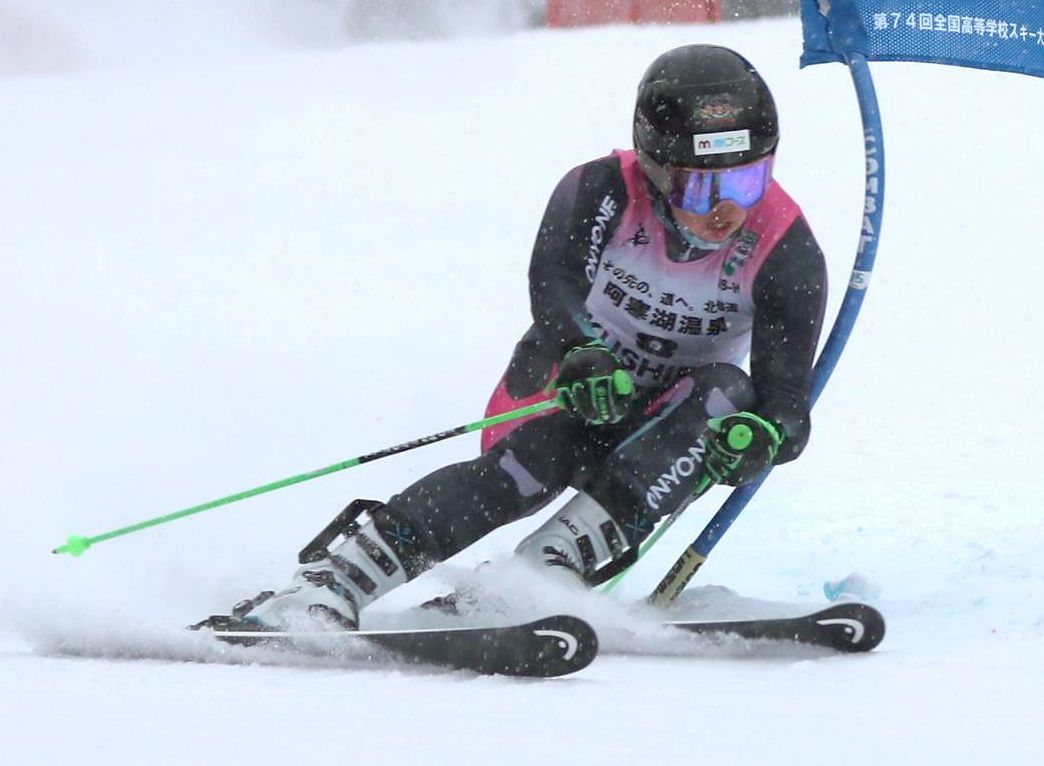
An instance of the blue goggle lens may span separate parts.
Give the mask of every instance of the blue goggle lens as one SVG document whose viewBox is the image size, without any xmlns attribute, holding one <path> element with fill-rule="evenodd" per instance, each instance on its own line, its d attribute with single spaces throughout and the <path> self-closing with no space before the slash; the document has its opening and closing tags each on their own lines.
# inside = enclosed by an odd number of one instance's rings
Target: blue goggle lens
<svg viewBox="0 0 1044 766">
<path fill-rule="evenodd" d="M 729 200 L 748 210 L 763 197 L 771 181 L 772 157 L 770 156 L 749 165 L 733 168 L 713 170 L 704 170 L 692 168 L 679 168 L 670 170 L 668 190 L 665 196 L 671 206 L 698 215 L 707 215 L 720 201 Z"/>
</svg>

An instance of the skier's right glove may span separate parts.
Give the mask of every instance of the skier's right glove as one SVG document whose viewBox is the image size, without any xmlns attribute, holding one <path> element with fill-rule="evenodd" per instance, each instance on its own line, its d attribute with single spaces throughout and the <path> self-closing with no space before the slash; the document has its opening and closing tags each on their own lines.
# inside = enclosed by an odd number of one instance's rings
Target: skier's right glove
<svg viewBox="0 0 1044 766">
<path fill-rule="evenodd" d="M 584 345 L 572 348 L 564 356 L 554 385 L 563 408 L 591 425 L 597 425 L 617 423 L 626 416 L 635 392 L 635 387 L 631 377 L 607 347 L 599 341 L 591 341 Z"/>
<path fill-rule="evenodd" d="M 716 483 L 738 486 L 748 483 L 772 465 L 782 441 L 779 429 L 775 424 L 751 412 L 740 412 L 735 414 L 708 420 L 710 432 L 704 462 L 705 471 Z"/>
</svg>

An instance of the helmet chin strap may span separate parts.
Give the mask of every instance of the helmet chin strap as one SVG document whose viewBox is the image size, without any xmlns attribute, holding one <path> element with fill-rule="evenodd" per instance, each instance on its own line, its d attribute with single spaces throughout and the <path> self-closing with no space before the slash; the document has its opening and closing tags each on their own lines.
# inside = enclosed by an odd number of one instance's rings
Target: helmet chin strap
<svg viewBox="0 0 1044 766">
<path fill-rule="evenodd" d="M 735 233 L 720 242 L 713 242 L 706 240 L 694 233 L 678 222 L 670 212 L 661 194 L 654 194 L 653 205 L 657 216 L 668 229 L 674 232 L 689 246 L 687 251 L 674 260 L 685 261 L 696 260 L 712 252 L 719 250 L 729 244 Z"/>
</svg>

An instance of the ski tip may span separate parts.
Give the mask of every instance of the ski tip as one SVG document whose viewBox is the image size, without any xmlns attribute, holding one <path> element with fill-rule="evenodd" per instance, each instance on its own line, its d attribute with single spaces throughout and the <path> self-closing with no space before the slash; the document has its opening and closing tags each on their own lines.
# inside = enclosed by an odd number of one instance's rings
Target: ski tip
<svg viewBox="0 0 1044 766">
<path fill-rule="evenodd" d="M 797 617 L 758 618 L 742 620 L 670 622 L 666 624 L 697 635 L 734 635 L 750 640 L 781 641 L 820 647 L 846 653 L 868 652 L 878 646 L 885 636 L 885 619 L 875 608 L 859 602 L 843 602 Z"/>
<path fill-rule="evenodd" d="M 576 616 L 559 614 L 537 620 L 523 627 L 542 644 L 533 661 L 522 665 L 515 669 L 505 667 L 501 672 L 508 675 L 522 675 L 534 677 L 555 677 L 574 673 L 590 665 L 597 655 L 599 646 L 596 632 L 590 624 Z"/>
<path fill-rule="evenodd" d="M 832 630 L 836 640 L 831 641 L 831 646 L 839 651 L 854 653 L 871 651 L 879 645 L 885 637 L 886 627 L 883 615 L 875 608 L 867 604 L 855 602 L 839 603 L 811 616 L 815 623 L 823 628 Z"/>
</svg>

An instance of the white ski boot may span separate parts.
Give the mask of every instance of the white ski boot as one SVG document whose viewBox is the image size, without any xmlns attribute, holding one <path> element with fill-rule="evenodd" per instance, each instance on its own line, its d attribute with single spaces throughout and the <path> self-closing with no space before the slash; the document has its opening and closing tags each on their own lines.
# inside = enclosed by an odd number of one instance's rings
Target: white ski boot
<svg viewBox="0 0 1044 766">
<path fill-rule="evenodd" d="M 624 563 L 628 542 L 621 527 L 595 499 L 583 492 L 579 492 L 538 529 L 520 542 L 516 549 L 516 554 L 538 566 L 547 567 L 556 572 L 569 572 L 568 578 L 593 585 L 607 578 L 602 575 L 617 563 Z"/>
<path fill-rule="evenodd" d="M 368 521 L 344 542 L 330 550 L 328 554 L 298 569 L 287 588 L 277 592 L 265 591 L 255 598 L 239 603 L 233 610 L 233 617 L 271 629 L 286 629 L 318 624 L 326 628 L 353 630 L 359 627 L 359 612 L 370 603 L 407 580 L 405 571 L 396 554 L 377 532 L 372 521 Z"/>
</svg>

